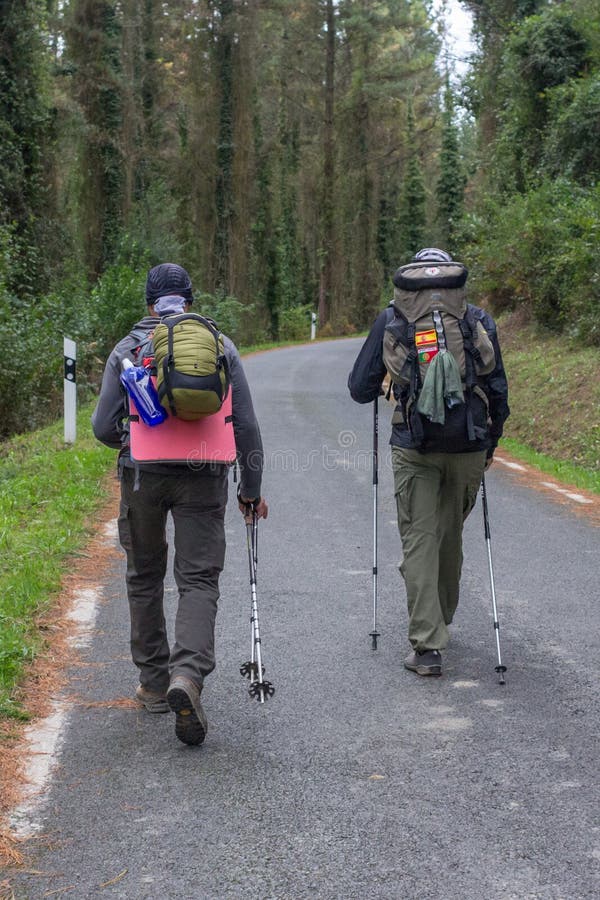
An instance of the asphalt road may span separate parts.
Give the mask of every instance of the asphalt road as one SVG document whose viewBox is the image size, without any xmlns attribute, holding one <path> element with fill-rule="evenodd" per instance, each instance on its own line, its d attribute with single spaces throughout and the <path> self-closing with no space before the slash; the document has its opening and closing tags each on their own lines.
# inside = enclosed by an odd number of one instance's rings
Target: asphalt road
<svg viewBox="0 0 600 900">
<path fill-rule="evenodd" d="M 378 651 L 371 650 L 372 487 L 370 469 L 372 409 L 351 402 L 345 379 L 360 345 L 359 339 L 287 349 L 252 357 L 245 362 L 262 428 L 267 456 L 264 490 L 272 511 L 259 536 L 259 600 L 265 665 L 277 693 L 264 707 L 249 698 L 238 668 L 249 657 L 249 587 L 244 525 L 234 502 L 228 510 L 228 553 L 218 623 L 218 665 L 203 694 L 211 728 L 203 748 L 188 748 L 175 740 L 172 717 L 100 705 L 71 707 L 52 785 L 34 813 L 42 832 L 28 844 L 29 867 L 10 879 L 17 899 L 122 897 L 128 900 L 191 900 L 198 898 L 391 898 L 485 900 L 536 898 L 590 898 L 600 896 L 600 845 L 598 739 L 599 706 L 598 529 L 566 507 L 525 486 L 497 463 L 487 477 L 506 686 L 499 686 L 480 502 L 467 523 L 462 597 L 441 679 L 424 679 L 404 670 L 400 661 L 408 651 L 404 589 L 397 567 L 400 555 L 389 461 L 387 412 L 381 414 L 381 481 L 379 493 L 380 638 Z M 132 694 L 138 679 L 128 657 L 128 616 L 122 587 L 123 565 L 119 556 L 103 578 L 103 597 L 93 641 L 71 676 L 71 690 L 95 704 Z"/>
</svg>

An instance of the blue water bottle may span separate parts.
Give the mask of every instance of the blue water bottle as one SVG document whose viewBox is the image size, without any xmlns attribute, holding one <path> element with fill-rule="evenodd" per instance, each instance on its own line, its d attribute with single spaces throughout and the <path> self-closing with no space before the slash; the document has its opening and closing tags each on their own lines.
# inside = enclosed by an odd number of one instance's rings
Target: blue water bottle
<svg viewBox="0 0 600 900">
<path fill-rule="evenodd" d="M 146 425 L 153 426 L 161 424 L 168 416 L 166 410 L 161 406 L 157 391 L 151 379 L 149 371 L 144 366 L 136 366 L 127 358 L 123 358 L 122 363 L 122 372 L 120 376 L 120 380 L 135 403 L 139 416 Z"/>
</svg>

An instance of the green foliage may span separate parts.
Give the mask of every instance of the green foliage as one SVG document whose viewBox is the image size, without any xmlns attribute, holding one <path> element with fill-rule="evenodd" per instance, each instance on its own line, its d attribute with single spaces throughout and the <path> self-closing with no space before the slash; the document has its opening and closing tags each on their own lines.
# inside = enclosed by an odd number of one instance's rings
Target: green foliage
<svg viewBox="0 0 600 900">
<path fill-rule="evenodd" d="M 597 313 L 600 291 L 595 255 L 598 243 L 600 147 L 600 17 L 595 0 L 575 0 L 567 5 L 538 0 L 534 9 L 519 8 L 505 0 L 492 0 L 487 17 L 482 6 L 476 14 L 481 49 L 468 91 L 479 96 L 478 123 L 480 137 L 479 166 L 470 188 L 471 212 L 461 228 L 475 262 L 472 280 L 497 308 L 525 305 L 538 322 L 555 331 L 583 337 L 596 345 L 600 343 Z M 505 27 L 498 26 L 501 13 Z"/>
<path fill-rule="evenodd" d="M 516 31 L 509 44 L 508 54 L 516 64 L 514 72 L 515 87 L 519 82 L 526 92 L 541 95 L 547 90 L 562 84 L 568 79 L 580 73 L 588 60 L 589 52 L 589 45 L 580 23 L 578 13 L 573 9 L 558 6 L 547 9 L 540 14 L 527 17 Z"/>
<path fill-rule="evenodd" d="M 600 345 L 600 322 L 597 314 L 600 301 L 600 278 L 598 274 L 597 256 L 600 233 L 600 186 L 587 190 L 564 179 L 546 181 L 526 194 L 517 194 L 508 201 L 489 200 L 484 218 L 471 216 L 467 221 L 466 235 L 471 229 L 471 242 L 465 253 L 472 270 L 470 283 L 477 294 L 491 296 L 496 309 L 526 306 L 542 324 L 554 331 L 564 331 L 571 337 L 584 337 L 587 344 Z"/>
<path fill-rule="evenodd" d="M 144 287 L 145 289 L 146 270 L 135 270 L 126 264 L 119 264 L 108 268 L 92 290 L 82 313 L 82 320 L 87 338 L 91 340 L 94 336 L 95 352 L 102 358 L 108 355 L 112 348 L 146 312 Z"/>
<path fill-rule="evenodd" d="M 254 307 L 243 304 L 233 297 L 227 295 L 202 293 L 194 300 L 194 308 L 198 307 L 198 313 L 214 320 L 222 332 L 233 340 L 236 345 L 245 346 L 258 340 L 263 340 L 265 336 L 256 330 L 253 320 Z"/>
<path fill-rule="evenodd" d="M 145 271 L 135 270 L 125 263 L 109 268 L 90 292 L 83 279 L 65 282 L 54 291 L 33 300 L 16 296 L 2 282 L 2 263 L 10 254 L 5 235 L 4 253 L 0 252 L 0 357 L 3 361 L 3 390 L 0 399 L 0 439 L 41 427 L 61 415 L 63 390 L 63 336 L 75 340 L 78 346 L 78 392 L 81 399 L 89 396 L 91 388 L 98 384 L 105 360 L 112 348 L 145 313 L 144 295 Z"/>
<path fill-rule="evenodd" d="M 593 75 L 579 79 L 573 79 L 553 90 L 549 99 L 549 125 L 544 148 L 543 166 L 552 175 L 557 176 L 561 174 L 581 183 L 591 185 L 600 178 L 600 70 Z"/>
<path fill-rule="evenodd" d="M 589 57 L 589 45 L 576 12 L 559 7 L 551 7 L 540 14 L 524 19 L 515 30 L 507 43 L 502 62 L 502 71 L 498 81 L 498 93 L 502 106 L 499 116 L 500 129 L 494 151 L 492 170 L 495 184 L 507 194 L 512 190 L 525 190 L 540 174 L 548 127 L 551 120 L 552 92 L 583 71 Z"/>
</svg>

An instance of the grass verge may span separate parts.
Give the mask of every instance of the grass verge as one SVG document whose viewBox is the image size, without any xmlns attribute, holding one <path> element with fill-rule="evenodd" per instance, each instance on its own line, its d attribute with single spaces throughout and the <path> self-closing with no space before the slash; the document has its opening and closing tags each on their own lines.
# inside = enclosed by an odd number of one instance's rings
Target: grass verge
<svg viewBox="0 0 600 900">
<path fill-rule="evenodd" d="M 64 445 L 62 421 L 35 433 L 18 437 L 0 446 L 0 620 L 0 716 L 22 718 L 26 715 L 14 697 L 14 688 L 26 664 L 33 659 L 44 641 L 36 623 L 50 608 L 61 584 L 69 559 L 78 553 L 94 529 L 94 513 L 106 499 L 105 476 L 115 461 L 115 452 L 98 444 L 91 433 L 90 416 L 92 406 L 81 408 L 78 417 L 78 437 L 74 447 Z"/>
<path fill-rule="evenodd" d="M 501 442 L 500 450 L 504 449 L 513 456 L 545 473 L 559 481 L 591 492 L 600 494 L 600 471 L 592 471 L 566 461 L 558 460 L 530 448 L 513 439 L 504 437 Z"/>
<path fill-rule="evenodd" d="M 600 355 L 597 348 L 571 344 L 565 339 L 542 331 L 514 316 L 499 319 L 498 327 L 508 380 L 511 415 L 506 424 L 504 445 L 508 451 L 546 472 L 581 487 L 600 493 Z"/>
</svg>

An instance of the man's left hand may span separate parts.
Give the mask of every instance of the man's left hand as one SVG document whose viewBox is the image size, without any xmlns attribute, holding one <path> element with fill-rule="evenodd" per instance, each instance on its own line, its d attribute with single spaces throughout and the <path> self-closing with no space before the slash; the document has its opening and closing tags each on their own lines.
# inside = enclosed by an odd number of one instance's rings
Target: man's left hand
<svg viewBox="0 0 600 900">
<path fill-rule="evenodd" d="M 256 501 L 239 496 L 238 501 L 239 509 L 247 519 L 253 510 L 259 519 L 262 518 L 266 519 L 268 515 L 268 505 L 265 499 L 261 497 Z"/>
</svg>

